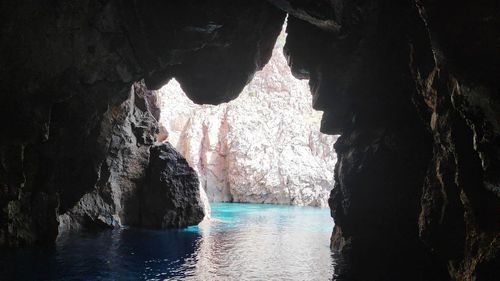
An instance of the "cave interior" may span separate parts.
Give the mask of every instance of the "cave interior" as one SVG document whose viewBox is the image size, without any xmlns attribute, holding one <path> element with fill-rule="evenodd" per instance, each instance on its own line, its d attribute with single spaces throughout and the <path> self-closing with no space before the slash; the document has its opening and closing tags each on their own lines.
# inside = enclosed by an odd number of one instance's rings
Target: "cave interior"
<svg viewBox="0 0 500 281">
<path fill-rule="evenodd" d="M 258 71 L 268 63 L 277 37 L 286 19 L 287 38 L 283 50 L 293 74 L 297 79 L 309 79 L 313 109 L 322 111 L 321 132 L 340 136 L 334 146 L 338 159 L 335 169 L 335 185 L 328 201 L 335 224 L 331 240 L 331 248 L 343 263 L 336 268 L 338 280 L 498 280 L 500 273 L 500 7 L 499 1 L 403 0 L 245 0 L 161 1 L 157 0 L 47 1 L 19 1 L 1 3 L 0 84 L 0 248 L 15 248 L 52 243 L 63 228 L 104 228 L 121 224 L 142 227 L 182 227 L 201 221 L 204 211 L 198 206 L 182 205 L 164 221 L 155 220 L 156 214 L 165 214 L 178 200 L 200 196 L 196 190 L 175 188 L 166 199 L 157 195 L 157 187 L 167 183 L 174 186 L 185 178 L 158 176 L 167 171 L 188 174 L 193 172 L 170 146 L 154 147 L 158 109 L 151 105 L 149 92 L 160 88 L 175 77 L 188 97 L 197 104 L 218 104 L 235 99 Z M 182 164 L 172 167 L 172 159 Z"/>
</svg>

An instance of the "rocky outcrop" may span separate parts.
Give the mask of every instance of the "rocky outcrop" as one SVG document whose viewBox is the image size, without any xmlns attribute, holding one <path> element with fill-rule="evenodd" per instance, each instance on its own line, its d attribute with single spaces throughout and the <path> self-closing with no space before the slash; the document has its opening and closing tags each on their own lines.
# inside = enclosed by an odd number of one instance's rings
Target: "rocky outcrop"
<svg viewBox="0 0 500 281">
<path fill-rule="evenodd" d="M 140 203 L 139 212 L 140 214 L 138 222 L 132 225 L 144 227 L 155 228 L 185 227 L 191 225 L 195 225 L 202 221 L 204 217 L 204 207 L 200 199 L 199 181 L 196 172 L 190 167 L 185 158 L 181 155 L 168 143 L 151 147 L 151 156 L 147 171 L 146 177 L 141 186 L 139 197 Z"/>
<path fill-rule="evenodd" d="M 250 81 L 257 70 L 262 69 L 269 59 L 275 42 L 286 15 L 264 1 L 243 0 L 236 3 L 230 0 L 207 1 L 202 2 L 195 0 L 170 2 L 125 0 L 120 3 L 122 20 L 136 55 L 143 68 L 143 74 L 149 89 L 158 89 L 174 77 L 179 81 L 189 98 L 198 103 L 216 104 L 229 101 L 236 98 L 246 84 Z"/>
<path fill-rule="evenodd" d="M 143 83 L 135 83 L 131 89 L 129 98 L 120 105 L 108 109 L 104 115 L 100 125 L 101 129 L 97 138 L 99 143 L 105 148 L 105 159 L 101 162 L 95 185 L 89 192 L 84 194 L 72 208 L 59 215 L 59 233 L 66 231 L 119 227 L 125 225 L 153 228 L 182 227 L 199 223 L 203 218 L 204 214 L 198 190 L 198 179 L 183 157 L 170 147 L 166 145 L 160 146 L 153 146 L 158 129 L 157 122 L 150 112 L 147 100 L 149 93 Z"/>
<path fill-rule="evenodd" d="M 186 97 L 177 81 L 172 81 L 157 92 L 161 111 L 160 124 L 164 131 L 159 138 L 165 138 L 181 152 L 198 172 L 202 185 L 211 201 L 267 203 L 305 205 L 327 207 L 327 200 L 334 183 L 333 174 L 336 158 L 333 148 L 336 137 L 325 135 L 319 132 L 321 114 L 311 109 L 311 96 L 307 82 L 298 80 L 292 76 L 282 51 L 285 35 L 283 30 L 274 49 L 272 58 L 263 70 L 256 73 L 254 78 L 241 93 L 238 99 L 218 106 L 196 105 Z"/>
<path fill-rule="evenodd" d="M 147 166 L 150 159 L 150 146 L 154 144 L 156 133 L 158 129 L 157 122 L 149 112 L 145 98 L 147 92 L 143 84 L 137 83 L 130 90 L 129 98 L 119 105 L 110 108 L 104 113 L 97 136 L 97 143 L 102 147 L 105 158 L 96 163 L 97 171 L 94 186 L 80 198 L 76 204 L 68 210 L 62 209 L 59 218 L 59 231 L 73 230 L 106 227 L 114 227 L 122 225 L 134 224 L 139 221 L 140 208 L 139 183 L 145 179 Z M 65 195 L 64 191 L 61 196 Z"/>
</svg>

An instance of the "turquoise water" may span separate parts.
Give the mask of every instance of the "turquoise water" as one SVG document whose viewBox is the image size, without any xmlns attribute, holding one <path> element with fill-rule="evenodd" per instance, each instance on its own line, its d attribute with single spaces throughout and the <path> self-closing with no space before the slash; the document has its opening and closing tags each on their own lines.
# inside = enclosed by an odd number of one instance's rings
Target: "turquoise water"
<svg viewBox="0 0 500 281">
<path fill-rule="evenodd" d="M 54 248 L 20 250 L 13 252 L 4 252 L 0 254 L 0 280 L 7 280 L 331 280 L 333 273 L 333 261 L 329 248 L 329 242 L 333 224 L 328 209 L 273 205 L 221 203 L 212 205 L 212 219 L 197 226 L 181 230 L 154 231 L 131 229 L 118 229 L 95 233 L 74 234 L 60 237 Z"/>
</svg>

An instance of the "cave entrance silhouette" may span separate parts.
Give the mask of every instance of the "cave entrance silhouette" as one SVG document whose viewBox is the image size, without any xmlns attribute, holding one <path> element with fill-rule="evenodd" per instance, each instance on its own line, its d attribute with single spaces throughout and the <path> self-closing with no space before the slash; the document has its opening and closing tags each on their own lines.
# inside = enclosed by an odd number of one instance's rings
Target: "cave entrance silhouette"
<svg viewBox="0 0 500 281">
<path fill-rule="evenodd" d="M 284 27 L 276 42 L 271 59 L 263 69 L 257 73 L 235 100 L 218 105 L 197 105 L 188 98 L 177 80 L 173 79 L 159 90 L 155 91 L 157 106 L 160 110 L 160 131 L 156 141 L 163 142 L 168 141 L 183 155 L 197 172 L 201 183 L 201 191 L 206 193 L 210 202 L 237 202 L 286 204 L 323 207 L 328 207 L 327 199 L 334 184 L 333 178 L 336 156 L 333 145 L 338 137 L 320 133 L 321 113 L 312 109 L 312 98 L 307 80 L 299 80 L 293 76 L 283 53 L 285 41 Z"/>
</svg>

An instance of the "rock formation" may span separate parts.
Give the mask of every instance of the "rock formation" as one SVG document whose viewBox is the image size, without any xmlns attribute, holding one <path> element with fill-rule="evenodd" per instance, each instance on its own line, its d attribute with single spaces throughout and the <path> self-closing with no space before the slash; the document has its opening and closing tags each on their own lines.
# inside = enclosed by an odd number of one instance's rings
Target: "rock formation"
<svg viewBox="0 0 500 281">
<path fill-rule="evenodd" d="M 158 89 L 173 77 L 177 79 L 188 97 L 198 103 L 221 103 L 235 98 L 257 70 L 267 63 L 286 13 L 288 17 L 286 55 L 294 76 L 309 79 L 315 109 L 323 111 L 322 131 L 341 135 L 335 146 L 338 158 L 335 170 L 335 185 L 329 201 L 336 224 L 332 244 L 343 261 L 338 268 L 338 280 L 497 280 L 499 275 L 500 202 L 499 102 L 500 44 L 499 38 L 500 10 L 499 1 L 403 0 L 293 0 L 141 1 L 123 0 L 42 2 L 22 0 L 2 3 L 0 13 L 2 19 L 0 56 L 0 246 L 12 246 L 53 241 L 57 233 L 57 216 L 73 209 L 85 195 L 94 192 L 98 179 L 107 177 L 99 171 L 121 168 L 104 166 L 109 143 L 98 138 L 108 129 L 100 124 L 107 113 L 127 100 L 130 86 L 143 78 L 150 89 Z"/>
<path fill-rule="evenodd" d="M 319 132 L 321 114 L 311 109 L 311 96 L 307 82 L 296 79 L 292 75 L 282 52 L 285 36 L 283 31 L 276 44 L 270 61 L 262 71 L 257 72 L 254 78 L 245 88 L 236 100 L 216 106 L 195 104 L 186 97 L 177 81 L 173 80 L 156 93 L 161 110 L 160 125 L 164 131 L 160 137 L 165 138 L 177 148 L 197 171 L 201 181 L 211 201 L 292 204 L 326 207 L 329 194 L 333 186 L 333 173 L 336 157 L 332 147 L 337 137 L 325 135 Z"/>
<path fill-rule="evenodd" d="M 123 193 L 128 193 L 127 184 L 142 172 L 148 161 L 140 155 L 149 149 L 150 143 L 137 150 L 132 144 L 136 141 L 133 135 L 112 137 L 113 124 L 107 119 L 114 114 L 129 115 L 118 108 L 127 100 L 132 84 L 144 78 L 150 88 L 160 87 L 174 75 L 190 90 L 190 97 L 199 102 L 220 102 L 236 97 L 255 71 L 263 67 L 270 57 L 273 45 L 283 23 L 285 14 L 275 9 L 268 2 L 244 0 L 236 5 L 230 0 L 219 1 L 216 5 L 194 1 L 120 1 L 111 0 L 70 2 L 58 1 L 48 4 L 23 1 L 2 4 L 0 11 L 2 22 L 0 52 L 0 119 L 5 120 L 0 127 L 0 247 L 52 242 L 58 234 L 58 216 L 69 212 L 91 218 L 91 222 L 108 225 L 123 220 L 126 216 L 110 217 L 112 206 L 123 204 L 109 197 L 103 202 L 91 194 L 98 193 L 100 184 L 106 185 L 109 170 L 116 171 L 118 178 L 125 181 Z M 140 163 L 142 168 L 125 177 L 128 166 Z M 111 142 L 111 154 L 123 154 L 127 162 L 119 161 L 120 156 L 107 157 Z M 203 85 L 203 92 L 195 90 L 207 80 L 216 82 Z M 92 210 L 101 209 L 106 215 L 101 217 Z M 203 58 L 208 56 L 216 60 L 216 64 Z M 200 72 L 197 76 L 189 77 L 188 73 Z"/>
<path fill-rule="evenodd" d="M 59 226 L 60 231 L 85 228 L 110 227 L 126 224 L 134 224 L 139 221 L 140 207 L 140 200 L 138 194 L 138 183 L 146 178 L 146 169 L 150 160 L 149 148 L 154 142 L 157 125 L 155 120 L 146 107 L 144 86 L 136 83 L 131 89 L 129 96 L 122 104 L 109 108 L 104 114 L 99 126 L 100 130 L 97 134 L 97 142 L 103 149 L 104 159 L 98 159 L 96 164 L 98 168 L 93 188 L 83 195 L 73 207 L 66 211 L 60 211 Z M 64 190 L 61 196 L 65 195 Z"/>
<path fill-rule="evenodd" d="M 337 267 L 339 275 L 347 279 L 360 280 L 441 280 L 444 267 L 440 267 L 418 237 L 417 217 L 423 180 L 430 155 L 430 138 L 412 102 L 414 92 L 413 83 L 408 67 L 407 27 L 404 23 L 411 19 L 403 4 L 380 5 L 373 8 L 367 2 L 357 7 L 346 6 L 344 10 L 342 32 L 336 35 L 295 18 L 289 18 L 288 28 L 289 36 L 285 48 L 294 74 L 309 77 L 315 108 L 324 111 L 323 130 L 341 135 L 335 145 L 338 158 L 335 176 L 335 185 L 329 201 L 336 224 L 331 244 L 350 267 Z M 357 9 L 358 15 L 351 9 Z"/>
<path fill-rule="evenodd" d="M 129 97 L 120 105 L 108 109 L 104 115 L 100 125 L 101 130 L 97 136 L 98 143 L 107 150 L 104 152 L 105 158 L 98 165 L 100 166 L 94 188 L 89 192 L 84 194 L 72 208 L 59 215 L 59 232 L 74 230 L 116 227 L 124 225 L 128 225 L 155 228 L 182 227 L 199 223 L 203 218 L 203 210 L 200 197 L 198 179 L 192 168 L 187 165 L 184 158 L 173 149 L 165 145 L 161 146 L 153 146 L 157 130 L 157 122 L 149 112 L 146 99 L 148 92 L 142 83 L 135 83 L 131 89 Z"/>
<path fill-rule="evenodd" d="M 200 199 L 199 188 L 199 182 L 195 171 L 190 167 L 185 158 L 176 151 L 169 143 L 151 147 L 151 151 L 150 162 L 148 166 L 146 177 L 139 191 L 139 198 L 140 202 L 139 213 L 139 221 L 133 225 L 144 227 L 157 228 L 184 227 L 198 224 L 204 217 L 204 207 Z"/>
<path fill-rule="evenodd" d="M 492 1 L 463 3 L 456 5 L 448 1 L 424 1 L 416 6 L 429 34 L 424 46 L 431 46 L 433 55 L 415 42 L 410 64 L 417 88 L 426 107 L 423 115 L 433 137 L 433 154 L 425 178 L 419 218 L 419 234 L 436 256 L 447 262 L 450 277 L 454 280 L 496 280 L 500 275 L 500 87 L 499 79 L 500 67 L 499 37 L 500 3 Z"/>
<path fill-rule="evenodd" d="M 342 134 L 335 146 L 339 158 L 336 169 L 336 185 L 331 195 L 330 204 L 336 225 L 332 239 L 332 246 L 348 266 L 338 266 L 340 279 L 356 280 L 493 280 L 498 278 L 500 214 L 498 151 L 499 122 L 498 75 L 500 57 L 497 25 L 500 21 L 499 4 L 493 1 L 458 3 L 447 1 L 332 1 L 271 1 L 295 16 L 290 18 L 288 25 L 289 36 L 285 48 L 295 76 L 310 78 L 316 108 L 324 111 L 322 129 L 326 132 Z M 340 29 L 326 28 L 317 22 L 334 21 Z M 330 9 L 330 13 L 321 13 L 319 9 Z"/>
</svg>

